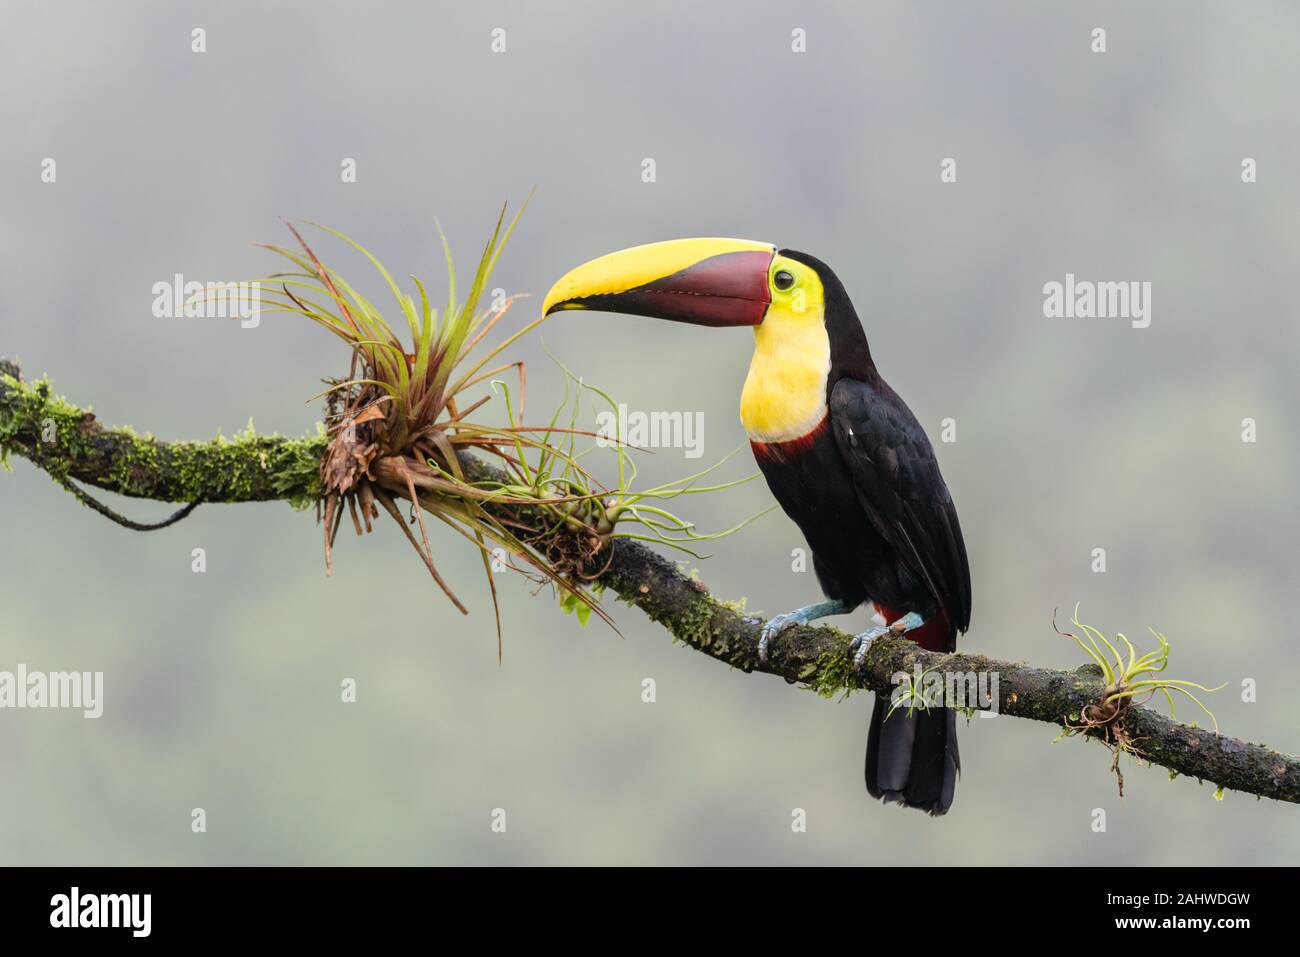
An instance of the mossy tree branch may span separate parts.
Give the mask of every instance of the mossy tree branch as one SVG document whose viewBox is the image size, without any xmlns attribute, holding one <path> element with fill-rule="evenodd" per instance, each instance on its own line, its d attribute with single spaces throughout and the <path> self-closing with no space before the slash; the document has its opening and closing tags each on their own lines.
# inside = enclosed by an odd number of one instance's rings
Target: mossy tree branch
<svg viewBox="0 0 1300 957">
<path fill-rule="evenodd" d="M 850 636 L 832 627 L 791 627 L 774 639 L 767 663 L 759 662 L 757 648 L 762 621 L 710 596 L 703 584 L 644 546 L 621 538 L 613 542 L 611 560 L 598 581 L 667 629 L 679 641 L 739 670 L 777 675 L 828 696 L 861 688 L 890 694 L 896 674 L 924 672 L 997 674 L 998 713 L 1064 726 L 1103 694 L 1099 671 L 1094 664 L 1072 671 L 1044 669 L 965 653 L 935 654 L 897 637 L 876 641 L 860 674 L 851 669 Z M 248 434 L 205 442 L 166 442 L 127 429 L 102 427 L 93 414 L 54 395 L 47 382 L 24 383 L 16 364 L 0 359 L 0 452 L 26 457 L 65 485 L 69 479 L 126 496 L 169 502 L 231 503 L 284 500 L 303 507 L 320 497 L 319 463 L 327 442 L 323 436 L 296 439 Z M 1136 705 L 1124 711 L 1116 723 L 1144 760 L 1224 788 L 1300 804 L 1300 760 L 1273 750 L 1177 722 L 1150 709 Z M 490 464 L 467 455 L 462 462 L 471 481 L 501 476 Z"/>
</svg>

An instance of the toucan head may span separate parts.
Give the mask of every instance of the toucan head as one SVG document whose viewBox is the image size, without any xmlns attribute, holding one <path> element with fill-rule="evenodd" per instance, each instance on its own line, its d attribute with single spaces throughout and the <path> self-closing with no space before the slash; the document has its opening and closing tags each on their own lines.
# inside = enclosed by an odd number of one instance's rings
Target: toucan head
<svg viewBox="0 0 1300 957">
<path fill-rule="evenodd" d="M 718 238 L 693 238 L 647 244 L 608 254 L 571 270 L 552 287 L 543 304 L 544 315 L 561 310 L 582 309 L 631 314 L 708 326 L 758 326 L 775 316 L 822 322 L 824 291 L 818 268 L 801 255 L 764 242 Z"/>
</svg>

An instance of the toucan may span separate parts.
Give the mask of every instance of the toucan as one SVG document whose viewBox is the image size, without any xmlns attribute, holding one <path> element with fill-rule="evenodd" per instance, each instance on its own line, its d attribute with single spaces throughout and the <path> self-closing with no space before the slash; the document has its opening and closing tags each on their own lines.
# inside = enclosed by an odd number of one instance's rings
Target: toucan
<svg viewBox="0 0 1300 957">
<path fill-rule="evenodd" d="M 740 417 L 759 467 L 776 499 L 805 536 L 825 600 L 769 619 L 762 631 L 758 656 L 766 662 L 770 639 L 783 628 L 871 605 L 882 623 L 854 638 L 854 664 L 861 669 L 870 643 L 885 633 L 904 634 L 928 650 L 951 651 L 969 624 L 972 602 L 969 565 L 957 512 L 927 435 L 907 405 L 877 371 L 862 324 L 840 280 L 826 264 L 811 255 L 763 242 L 717 238 L 692 238 L 642 245 L 605 255 L 571 270 L 554 285 L 544 301 L 543 313 L 582 309 L 644 316 L 714 327 L 752 326 L 755 348 L 741 396 Z M 959 764 L 954 710 L 936 706 L 891 708 L 887 696 L 877 695 L 869 727 L 865 769 L 866 790 L 874 797 L 941 815 L 952 805 Z"/>
</svg>

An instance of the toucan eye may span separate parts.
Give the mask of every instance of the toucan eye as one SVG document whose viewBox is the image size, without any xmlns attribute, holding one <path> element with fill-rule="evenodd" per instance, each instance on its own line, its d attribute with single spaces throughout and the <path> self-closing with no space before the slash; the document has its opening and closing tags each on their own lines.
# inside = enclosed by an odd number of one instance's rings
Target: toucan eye
<svg viewBox="0 0 1300 957">
<path fill-rule="evenodd" d="M 795 283 L 795 278 L 791 272 L 784 270 L 779 270 L 774 274 L 773 279 L 774 285 L 778 290 L 785 291 L 793 287 Z"/>
</svg>

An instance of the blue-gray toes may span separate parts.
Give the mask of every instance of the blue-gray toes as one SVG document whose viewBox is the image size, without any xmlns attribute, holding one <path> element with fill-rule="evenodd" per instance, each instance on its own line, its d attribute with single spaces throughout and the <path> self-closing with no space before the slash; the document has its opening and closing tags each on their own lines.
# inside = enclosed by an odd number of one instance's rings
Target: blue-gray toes
<svg viewBox="0 0 1300 957">
<path fill-rule="evenodd" d="M 785 628 L 793 624 L 805 624 L 826 616 L 846 613 L 853 610 L 853 606 L 836 598 L 796 609 L 790 612 L 774 616 L 762 627 L 758 648 L 759 661 L 766 665 L 768 661 L 769 646 L 772 638 Z"/>
<path fill-rule="evenodd" d="M 925 620 L 918 614 L 914 612 L 909 612 L 889 625 L 875 627 L 854 637 L 849 649 L 854 653 L 853 664 L 855 670 L 861 670 L 870 647 L 874 640 L 887 634 L 901 635 L 920 627 L 925 624 Z"/>
<path fill-rule="evenodd" d="M 888 634 L 891 629 L 887 626 L 878 626 L 855 636 L 850 645 L 850 650 L 854 653 L 853 662 L 854 669 L 860 671 L 872 643 L 879 637 Z"/>
</svg>

